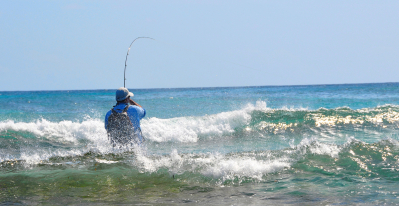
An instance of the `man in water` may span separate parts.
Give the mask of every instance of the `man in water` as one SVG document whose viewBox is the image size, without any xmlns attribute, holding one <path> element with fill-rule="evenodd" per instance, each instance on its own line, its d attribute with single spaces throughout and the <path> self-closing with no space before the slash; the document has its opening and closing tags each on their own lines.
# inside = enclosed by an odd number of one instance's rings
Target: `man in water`
<svg viewBox="0 0 399 206">
<path fill-rule="evenodd" d="M 139 145 L 143 142 L 143 138 L 141 132 L 140 124 L 140 120 L 146 115 L 146 111 L 137 103 L 129 98 L 134 96 L 133 92 L 129 92 L 127 88 L 121 87 L 116 92 L 116 98 L 117 104 L 109 111 L 108 111 L 105 117 L 105 129 L 107 130 L 108 136 L 113 146 L 119 145 L 120 146 L 135 143 Z"/>
</svg>

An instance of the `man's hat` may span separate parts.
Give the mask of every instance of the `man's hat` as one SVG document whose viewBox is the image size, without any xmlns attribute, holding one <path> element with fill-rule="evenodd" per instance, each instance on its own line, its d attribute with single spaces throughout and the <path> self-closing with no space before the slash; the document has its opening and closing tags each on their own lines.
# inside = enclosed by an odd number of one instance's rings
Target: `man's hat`
<svg viewBox="0 0 399 206">
<path fill-rule="evenodd" d="M 129 97 L 133 97 L 135 95 L 131 92 L 129 92 L 129 90 L 127 88 L 121 87 L 116 91 L 116 101 L 122 101 Z"/>
</svg>

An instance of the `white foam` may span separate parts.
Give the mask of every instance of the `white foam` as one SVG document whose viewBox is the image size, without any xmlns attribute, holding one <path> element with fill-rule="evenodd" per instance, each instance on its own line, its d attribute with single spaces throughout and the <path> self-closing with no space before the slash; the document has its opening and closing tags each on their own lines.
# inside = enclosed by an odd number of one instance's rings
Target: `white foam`
<svg viewBox="0 0 399 206">
<path fill-rule="evenodd" d="M 141 125 L 144 136 L 150 140 L 160 142 L 172 141 L 183 142 L 197 142 L 200 136 L 219 136 L 228 133 L 232 133 L 236 127 L 242 126 L 246 124 L 250 121 L 252 111 L 257 110 L 266 110 L 266 103 L 262 101 L 257 101 L 255 105 L 250 104 L 246 105 L 243 109 L 215 114 L 196 117 L 195 116 L 166 119 L 153 118 L 141 120 Z M 0 122 L 0 132 L 5 130 L 24 131 L 30 132 L 39 137 L 43 137 L 63 143 L 67 142 L 77 144 L 79 140 L 87 139 L 91 141 L 106 140 L 107 138 L 103 120 L 86 118 L 83 122 L 64 121 L 58 122 L 51 122 L 45 119 L 41 119 L 34 122 L 15 122 L 11 120 Z"/>
<path fill-rule="evenodd" d="M 342 149 L 335 144 L 331 144 L 321 143 L 316 140 L 316 138 L 305 138 L 296 146 L 294 146 L 290 144 L 292 148 L 296 149 L 296 151 L 298 151 L 303 155 L 305 155 L 307 151 L 306 149 L 310 149 L 308 150 L 313 154 L 324 155 L 328 155 L 334 158 L 337 158 L 339 153 Z"/>
<path fill-rule="evenodd" d="M 230 180 L 235 178 L 233 177 L 250 177 L 256 179 L 261 180 L 263 175 L 281 170 L 284 168 L 290 167 L 290 163 L 286 159 L 272 160 L 258 160 L 253 157 L 234 157 L 226 159 L 222 158 L 217 160 L 207 168 L 201 172 L 202 174 L 215 177 L 221 177 L 225 180 Z"/>
<path fill-rule="evenodd" d="M 290 163 L 289 159 L 284 158 L 268 160 L 260 159 L 256 159 L 254 155 L 249 154 L 231 155 L 214 154 L 210 153 L 206 154 L 178 154 L 177 150 L 173 150 L 170 155 L 160 156 L 150 156 L 138 155 L 137 158 L 136 166 L 140 167 L 146 172 L 154 172 L 162 168 L 167 168 L 172 174 L 180 174 L 187 172 L 199 173 L 203 175 L 215 178 L 219 178 L 223 181 L 228 180 L 232 180 L 237 177 L 239 178 L 244 177 L 253 178 L 259 180 L 261 180 L 264 175 L 290 167 Z"/>
<path fill-rule="evenodd" d="M 95 158 L 96 162 L 106 164 L 111 164 L 118 163 L 118 161 L 113 161 L 102 159 L 100 159 L 96 158 L 96 160 Z"/>
<path fill-rule="evenodd" d="M 58 150 L 42 149 L 34 150 L 27 148 L 23 148 L 22 147 L 21 152 L 19 159 L 25 161 L 25 165 L 30 166 L 28 165 L 33 165 L 41 163 L 48 160 L 52 157 L 61 157 L 72 156 L 81 155 L 85 153 L 86 152 L 78 149 L 68 150 Z"/>
<path fill-rule="evenodd" d="M 106 137 L 106 132 L 104 128 L 104 123 L 99 120 L 89 120 L 81 122 L 64 121 L 58 122 L 52 122 L 42 119 L 35 122 L 26 123 L 24 122 L 15 122 L 11 120 L 0 122 L 0 132 L 8 130 L 21 131 L 26 131 L 34 134 L 39 137 L 45 137 L 50 139 L 54 141 L 76 143 L 80 139 L 97 140 L 99 136 L 102 138 Z"/>
<path fill-rule="evenodd" d="M 26 123 L 24 122 L 15 122 L 11 120 L 0 122 L 0 132 L 9 130 L 26 132 L 30 132 L 38 139 L 26 142 L 27 140 L 23 141 L 17 148 L 1 151 L 0 156 L 0 161 L 5 161 L 13 159 L 23 160 L 28 164 L 36 164 L 49 159 L 49 158 L 58 156 L 60 157 L 80 155 L 90 151 L 95 151 L 105 153 L 112 150 L 112 146 L 108 143 L 106 132 L 102 121 L 94 119 L 81 122 L 64 121 L 58 122 L 52 122 L 42 119 L 35 122 Z M 65 148 L 41 147 L 37 147 L 40 141 L 48 142 L 54 145 L 65 145 Z M 13 155 L 6 154 L 12 151 Z"/>
<path fill-rule="evenodd" d="M 22 142 L 17 148 L 10 148 L 5 150 L 1 150 L 0 156 L 0 160 L 3 161 L 14 159 L 24 160 L 32 164 L 57 156 L 63 157 L 65 156 L 82 155 L 90 151 L 102 153 L 111 153 L 125 151 L 123 148 L 117 150 L 109 144 L 103 120 L 86 118 L 84 121 L 80 122 L 67 121 L 53 122 L 43 119 L 32 122 L 16 122 L 12 120 L 8 120 L 0 122 L 0 133 L 9 130 L 20 132 L 29 132 L 34 136 L 31 140 Z M 201 136 L 209 137 L 213 138 L 218 136 L 233 133 L 235 128 L 248 124 L 250 120 L 252 111 L 257 110 L 266 110 L 266 102 L 258 101 L 255 105 L 249 104 L 242 109 L 228 112 L 224 112 L 212 115 L 208 115 L 196 117 L 185 117 L 166 119 L 153 118 L 145 119 L 141 122 L 143 133 L 146 139 L 150 141 L 163 142 L 171 141 L 180 142 L 197 142 Z M 39 142 L 45 142 L 59 147 L 58 148 L 48 147 L 38 147 Z M 151 164 L 144 167 L 151 170 Z M 155 169 L 157 162 L 150 163 L 155 165 Z"/>
<path fill-rule="evenodd" d="M 180 142 L 197 142 L 200 136 L 220 136 L 220 135 L 232 133 L 236 127 L 245 125 L 251 120 L 251 112 L 255 110 L 266 110 L 266 103 L 262 101 L 257 101 L 255 106 L 249 103 L 244 109 L 227 112 L 224 112 L 212 115 L 207 115 L 199 117 L 183 117 L 167 119 L 152 118 L 144 120 L 141 123 L 144 136 L 148 139 L 159 142 L 175 141 Z"/>
</svg>

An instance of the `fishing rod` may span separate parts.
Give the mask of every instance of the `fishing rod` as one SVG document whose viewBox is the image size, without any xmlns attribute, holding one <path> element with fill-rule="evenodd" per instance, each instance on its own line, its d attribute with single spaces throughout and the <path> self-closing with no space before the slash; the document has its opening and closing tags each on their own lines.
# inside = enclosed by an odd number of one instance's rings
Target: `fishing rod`
<svg viewBox="0 0 399 206">
<path fill-rule="evenodd" d="M 137 38 L 133 40 L 128 49 L 125 61 L 124 76 L 124 86 L 126 89 L 125 84 L 126 77 L 125 76 L 126 72 L 127 60 L 127 58 L 129 54 L 129 52 L 133 43 L 138 39 L 145 38 L 154 40 L 156 40 L 150 37 L 137 37 Z"/>
</svg>

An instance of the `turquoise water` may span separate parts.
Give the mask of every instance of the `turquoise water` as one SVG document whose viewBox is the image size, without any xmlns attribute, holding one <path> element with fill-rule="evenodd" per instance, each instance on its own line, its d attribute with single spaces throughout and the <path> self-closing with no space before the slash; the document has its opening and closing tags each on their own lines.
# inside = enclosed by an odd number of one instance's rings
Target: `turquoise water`
<svg viewBox="0 0 399 206">
<path fill-rule="evenodd" d="M 43 204 L 54 205 L 77 204 L 134 204 L 173 205 L 196 204 L 229 205 L 268 204 L 274 205 L 287 204 L 323 205 L 330 204 L 398 204 L 399 156 L 399 83 L 380 84 L 326 85 L 303 86 L 165 89 L 131 89 L 135 95 L 134 99 L 147 110 L 147 116 L 141 123 L 146 142 L 142 148 L 128 147 L 116 149 L 109 145 L 104 127 L 104 115 L 115 103 L 114 98 L 115 90 L 65 91 L 34 91 L 0 92 L 0 203 L 5 204 Z"/>
</svg>

